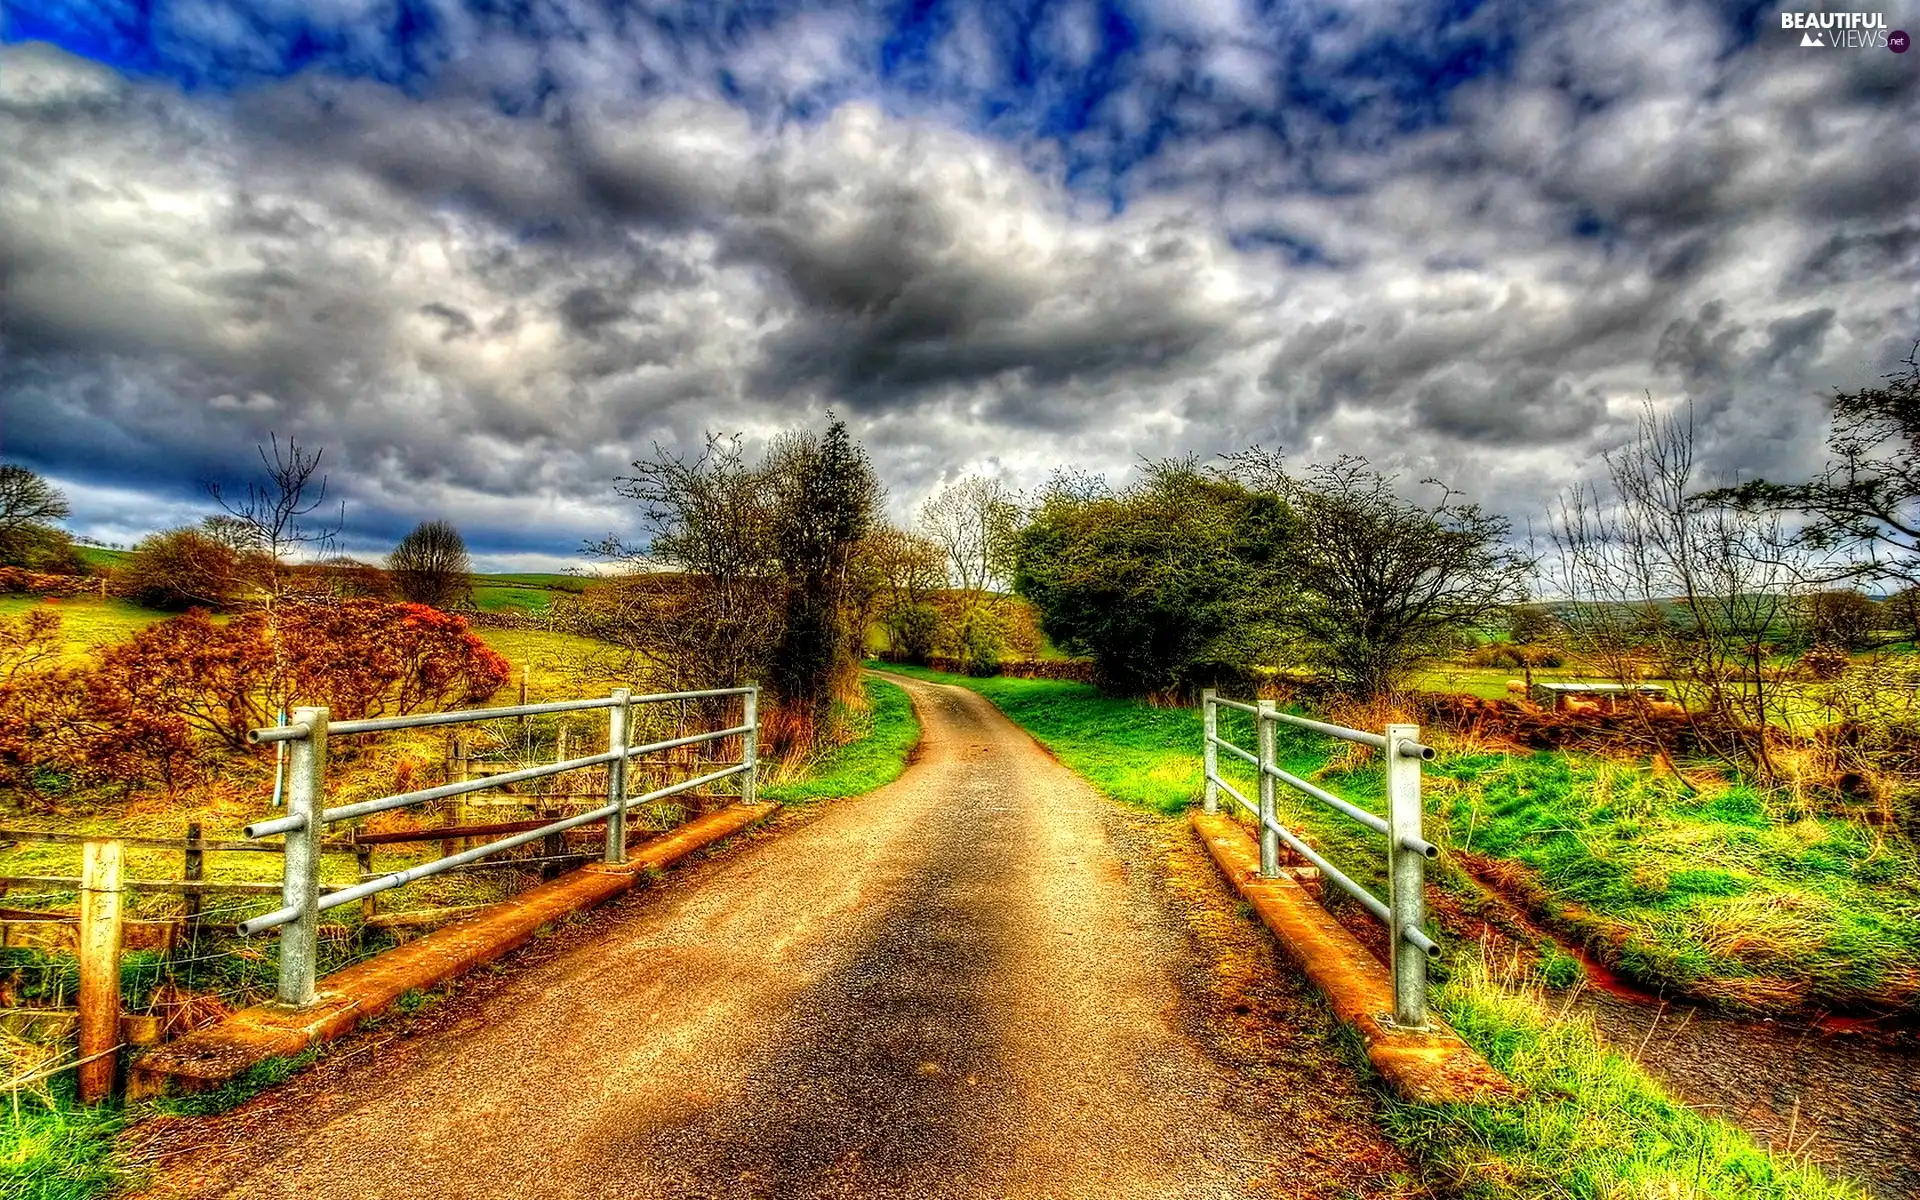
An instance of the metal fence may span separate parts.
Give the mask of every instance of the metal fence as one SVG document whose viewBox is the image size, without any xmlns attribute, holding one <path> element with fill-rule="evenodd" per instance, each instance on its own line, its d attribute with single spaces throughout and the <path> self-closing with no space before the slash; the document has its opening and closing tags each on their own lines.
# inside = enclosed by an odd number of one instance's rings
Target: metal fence
<svg viewBox="0 0 1920 1200">
<path fill-rule="evenodd" d="M 1419 742 L 1416 724 L 1391 724 L 1378 734 L 1282 713 L 1271 700 L 1250 704 L 1222 698 L 1209 688 L 1202 694 L 1206 812 L 1218 812 L 1218 796 L 1223 790 L 1255 816 L 1260 832 L 1260 875 L 1278 876 L 1282 842 L 1320 870 L 1322 878 L 1345 891 L 1388 928 L 1395 1025 L 1418 1030 L 1427 1026 L 1427 959 L 1440 949 L 1425 933 L 1425 867 L 1439 850 L 1422 837 L 1421 763 L 1433 757 L 1433 750 Z M 1383 818 L 1279 767 L 1276 729 L 1281 723 L 1372 747 L 1384 753 L 1388 815 Z M 1384 903 L 1325 858 L 1275 818 L 1277 784 L 1284 784 L 1384 837 L 1389 897 Z M 1258 774 L 1258 803 L 1252 802 L 1218 774 L 1221 749 L 1249 764 Z M 1219 735 L 1219 711 L 1223 708 L 1248 714 L 1254 718 L 1257 750 L 1249 751 Z"/>
<path fill-rule="evenodd" d="M 304 1008 L 315 1000 L 319 913 L 587 824 L 606 821 L 604 861 L 613 865 L 626 860 L 626 814 L 636 807 L 739 775 L 743 802 L 753 803 L 757 776 L 758 687 L 751 686 L 631 696 L 627 689 L 616 689 L 609 696 L 497 708 L 330 722 L 326 707 L 297 708 L 288 724 L 251 731 L 251 741 L 290 743 L 286 815 L 246 826 L 247 839 L 285 835 L 281 908 L 238 924 L 239 933 L 249 936 L 281 928 L 278 998 L 285 1005 Z M 608 710 L 608 749 L 603 752 L 330 808 L 325 806 L 327 746 L 332 737 L 595 709 Z M 319 882 L 321 841 L 329 824 L 600 765 L 606 767 L 609 799 L 604 805 L 456 853 L 324 893 Z M 736 726 L 637 745 L 628 743 L 634 705 L 740 696 L 742 721 Z M 626 795 L 627 764 L 636 757 L 734 737 L 741 737 L 741 762 L 635 796 Z"/>
</svg>

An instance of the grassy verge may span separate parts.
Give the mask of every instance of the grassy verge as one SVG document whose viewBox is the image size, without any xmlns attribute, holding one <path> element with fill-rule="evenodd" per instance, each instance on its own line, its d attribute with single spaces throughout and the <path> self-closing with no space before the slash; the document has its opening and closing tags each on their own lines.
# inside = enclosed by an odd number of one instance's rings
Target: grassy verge
<svg viewBox="0 0 1920 1200">
<path fill-rule="evenodd" d="M 1449 1176 L 1464 1195 L 1485 1197 L 1547 1196 L 1597 1200 L 1620 1196 L 1683 1196 L 1704 1200 L 1819 1200 L 1864 1193 L 1758 1148 L 1742 1130 L 1680 1105 L 1628 1059 L 1607 1049 L 1587 1021 L 1553 1016 L 1536 985 L 1466 962 L 1434 994 L 1435 1005 L 1471 1045 L 1530 1091 L 1527 1099 L 1510 1105 L 1425 1107 L 1389 1104 L 1389 1128 L 1406 1146 Z M 1200 795 L 1198 713 L 1109 698 L 1084 685 L 1036 680 L 972 679 L 908 669 L 903 674 L 978 690 L 1109 797 L 1168 813 Z M 1364 760 L 1334 760 L 1321 739 L 1289 736 L 1280 743 L 1283 765 L 1296 774 L 1317 775 L 1358 803 L 1376 796 Z M 1304 803 L 1285 816 L 1364 883 L 1380 885 L 1376 846 L 1307 810 Z M 1247 730 L 1229 721 L 1225 733 L 1248 746 Z M 1456 801 L 1442 788 L 1434 800 L 1444 812 Z"/>
<path fill-rule="evenodd" d="M 61 618 L 62 657 L 71 665 L 89 659 L 97 647 L 131 639 L 136 633 L 173 615 L 139 607 L 124 600 L 89 598 L 45 599 L 27 596 L 0 596 L 0 617 L 17 617 L 39 607 L 53 612 Z"/>
<path fill-rule="evenodd" d="M 117 1106 L 82 1107 L 72 1103 L 70 1082 L 60 1081 L 50 1093 L 1 1102 L 0 1113 L 0 1195 L 12 1200 L 83 1200 L 109 1191 L 121 1181 L 110 1160 L 115 1137 L 128 1123 L 128 1114 Z"/>
<path fill-rule="evenodd" d="M 1627 1057 L 1608 1048 L 1586 1016 L 1557 1016 L 1540 986 L 1524 975 L 1494 971 L 1475 961 L 1434 992 L 1435 1003 L 1466 1040 L 1527 1092 L 1523 1099 L 1501 1105 L 1419 1106 L 1387 1101 L 1387 1129 L 1397 1140 L 1432 1163 L 1465 1198 L 1495 1200 L 1519 1196 L 1595 1200 L 1617 1197 L 1684 1197 L 1701 1200 L 1870 1200 L 1857 1185 L 1827 1177 L 1817 1167 L 1763 1151 L 1742 1129 L 1705 1116 L 1674 1099 Z"/>
<path fill-rule="evenodd" d="M 857 738 L 828 752 L 796 778 L 761 787 L 760 794 L 767 799 L 793 804 L 864 793 L 892 781 L 904 771 L 909 757 L 921 734 L 907 694 L 896 685 L 871 679 L 864 682 L 868 708 L 858 717 Z"/>
<path fill-rule="evenodd" d="M 1744 785 L 1709 784 L 1689 796 L 1673 780 L 1591 755 L 1522 754 L 1451 754 L 1436 764 L 1427 787 L 1430 811 L 1445 818 L 1454 846 L 1527 869 L 1520 883 L 1600 958 L 1626 975 L 1734 1008 L 1756 1011 L 1871 1007 L 1920 1009 L 1920 859 L 1911 846 L 1847 820 L 1771 814 L 1765 797 Z"/>
</svg>

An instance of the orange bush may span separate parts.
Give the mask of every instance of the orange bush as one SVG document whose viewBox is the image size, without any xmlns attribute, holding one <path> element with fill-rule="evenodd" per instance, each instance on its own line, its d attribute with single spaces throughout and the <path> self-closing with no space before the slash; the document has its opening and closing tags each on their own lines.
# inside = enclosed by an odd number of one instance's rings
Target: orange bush
<svg viewBox="0 0 1920 1200">
<path fill-rule="evenodd" d="M 108 649 L 88 683 L 95 708 L 124 716 L 141 710 L 175 715 L 236 749 L 245 746 L 247 730 L 272 722 L 276 697 L 285 696 L 289 704 L 326 705 L 337 719 L 356 718 L 485 699 L 510 677 L 510 665 L 469 631 L 463 619 L 419 605 L 353 599 L 336 605 L 302 604 L 244 614 L 218 626 L 200 609 L 150 627 L 130 641 Z"/>
<path fill-rule="evenodd" d="M 57 631 L 16 622 L 0 629 L 0 651 L 18 641 L 17 653 L 0 653 L 0 781 L 44 793 L 96 782 L 163 783 L 170 792 L 195 774 L 208 739 L 234 750 L 245 749 L 248 730 L 271 723 L 276 700 L 327 706 L 341 719 L 485 700 L 511 676 L 511 666 L 470 632 L 463 619 L 424 606 L 360 600 L 333 605 L 302 604 L 244 614 L 218 625 L 201 609 L 148 627 L 129 641 L 107 648 L 93 665 L 77 669 L 41 669 L 33 648 Z"/>
<path fill-rule="evenodd" d="M 289 693 L 297 703 L 327 705 L 337 719 L 372 716 L 485 700 L 511 677 L 511 665 L 470 631 L 465 619 L 422 604 L 353 600 L 330 606 L 299 606 L 281 617 L 280 634 L 287 651 Z"/>
</svg>

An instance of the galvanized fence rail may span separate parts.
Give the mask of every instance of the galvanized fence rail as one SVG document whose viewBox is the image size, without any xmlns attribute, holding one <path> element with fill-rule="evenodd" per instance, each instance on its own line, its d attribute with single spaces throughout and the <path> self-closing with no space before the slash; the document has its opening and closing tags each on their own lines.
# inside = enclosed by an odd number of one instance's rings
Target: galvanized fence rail
<svg viewBox="0 0 1920 1200">
<path fill-rule="evenodd" d="M 1282 713 L 1270 699 L 1247 703 L 1226 699 L 1207 688 L 1202 695 L 1205 811 L 1218 812 L 1218 797 L 1223 791 L 1254 816 L 1259 829 L 1261 876 L 1278 876 L 1282 842 L 1319 869 L 1323 878 L 1350 895 L 1388 928 L 1394 999 L 1393 1024 L 1419 1030 L 1427 1026 L 1427 959 L 1440 948 L 1425 932 L 1425 864 L 1438 856 L 1438 849 L 1422 837 L 1421 765 L 1435 754 L 1418 740 L 1418 725 L 1389 723 L 1380 734 Z M 1382 752 L 1386 766 L 1388 812 L 1384 818 L 1278 766 L 1276 729 L 1280 723 L 1369 746 Z M 1390 897 L 1384 903 L 1279 822 L 1275 814 L 1276 784 L 1284 784 L 1383 837 Z M 1250 765 L 1258 775 L 1257 804 L 1219 775 L 1219 752 L 1223 750 Z M 1248 714 L 1254 718 L 1257 748 L 1252 752 L 1219 735 L 1219 713 L 1222 708 Z"/>
<path fill-rule="evenodd" d="M 290 743 L 286 816 L 248 824 L 243 833 L 251 840 L 285 834 L 281 908 L 239 923 L 243 937 L 281 928 L 278 1000 L 291 1007 L 306 1007 L 315 1000 L 319 913 L 588 824 L 606 821 L 604 861 L 613 865 L 626 860 L 626 814 L 636 807 L 740 775 L 742 801 L 754 802 L 759 729 L 757 685 L 632 696 L 627 689 L 615 689 L 609 696 L 495 708 L 332 722 L 325 707 L 297 708 L 288 724 L 251 731 L 253 743 Z M 607 751 L 329 808 L 325 805 L 327 746 L 331 737 L 597 709 L 608 710 Z M 319 881 L 321 841 L 329 824 L 600 765 L 607 768 L 609 803 L 456 853 L 324 893 Z M 635 705 L 740 696 L 742 721 L 736 726 L 636 745 L 628 740 Z M 633 758 L 734 737 L 741 737 L 741 762 L 635 796 L 626 795 L 626 768 Z"/>
</svg>

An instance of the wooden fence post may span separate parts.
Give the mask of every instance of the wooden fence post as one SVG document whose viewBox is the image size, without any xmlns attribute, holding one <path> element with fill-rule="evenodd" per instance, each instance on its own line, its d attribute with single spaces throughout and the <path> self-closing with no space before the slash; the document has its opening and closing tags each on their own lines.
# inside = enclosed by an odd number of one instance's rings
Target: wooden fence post
<svg viewBox="0 0 1920 1200">
<path fill-rule="evenodd" d="M 204 849 L 202 825 L 198 820 L 187 822 L 183 878 L 187 882 L 201 882 L 204 878 Z M 204 894 L 196 890 L 190 890 L 185 893 L 184 899 L 187 934 L 190 940 L 194 937 L 197 921 L 203 909 Z"/>
<path fill-rule="evenodd" d="M 452 735 L 448 772 L 448 782 L 463 782 L 468 778 L 469 764 L 467 743 L 463 734 L 456 733 Z M 442 824 L 452 826 L 462 824 L 466 805 L 464 799 L 455 796 L 448 805 Z M 442 858 L 455 853 L 458 839 L 443 839 L 440 848 Z"/>
<path fill-rule="evenodd" d="M 94 1103 L 106 1098 L 113 1089 L 118 1056 L 110 1052 L 120 1044 L 120 967 L 122 932 L 122 880 L 124 849 L 119 841 L 88 841 L 84 847 L 78 936 L 80 979 L 78 1032 L 79 1045 L 78 1092 L 82 1103 Z"/>
<path fill-rule="evenodd" d="M 356 842 L 354 848 L 358 881 L 365 882 L 372 874 L 374 845 Z M 363 923 L 369 921 L 378 914 L 378 893 L 372 893 L 362 898 L 361 909 Z"/>
<path fill-rule="evenodd" d="M 552 816 L 564 809 L 571 796 L 571 784 L 566 775 L 558 776 L 560 791 L 557 804 L 540 805 L 542 816 Z M 543 838 L 541 853 L 544 858 L 554 859 L 565 852 L 565 833 L 552 833 Z M 558 727 L 556 739 L 555 763 L 566 761 L 568 754 L 568 727 L 563 722 Z M 541 864 L 541 879 L 546 880 L 557 878 L 561 867 L 561 863 L 551 861 Z"/>
</svg>

